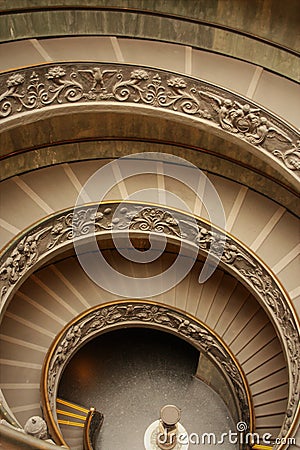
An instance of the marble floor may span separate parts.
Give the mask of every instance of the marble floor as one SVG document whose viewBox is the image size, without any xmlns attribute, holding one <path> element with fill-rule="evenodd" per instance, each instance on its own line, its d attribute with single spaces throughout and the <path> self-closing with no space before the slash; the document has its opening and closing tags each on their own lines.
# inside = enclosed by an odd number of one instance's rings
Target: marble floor
<svg viewBox="0 0 300 450">
<path fill-rule="evenodd" d="M 62 377 L 59 388 L 59 397 L 66 399 L 89 408 L 93 406 L 104 414 L 104 422 L 97 440 L 96 450 L 144 450 L 143 438 L 148 425 L 159 418 L 160 408 L 166 404 L 174 404 L 181 409 L 181 423 L 189 433 L 195 433 L 200 436 L 200 444 L 190 444 L 189 450 L 210 450 L 217 447 L 226 450 L 235 450 L 238 446 L 231 443 L 226 438 L 223 444 L 203 442 L 202 433 L 215 433 L 217 441 L 228 430 L 236 431 L 236 427 L 222 399 L 208 386 L 193 376 L 196 371 L 198 360 L 198 351 L 182 340 L 170 334 L 156 330 L 136 328 L 128 328 L 111 332 L 100 336 L 82 347 L 70 362 Z"/>
</svg>

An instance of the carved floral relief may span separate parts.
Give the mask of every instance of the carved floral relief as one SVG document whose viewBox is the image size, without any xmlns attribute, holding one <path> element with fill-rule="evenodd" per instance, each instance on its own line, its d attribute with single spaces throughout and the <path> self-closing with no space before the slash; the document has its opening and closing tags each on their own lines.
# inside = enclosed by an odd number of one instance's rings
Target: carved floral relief
<svg viewBox="0 0 300 450">
<path fill-rule="evenodd" d="M 123 65 L 81 63 L 75 64 L 64 63 L 60 65 L 47 65 L 12 73 L 0 75 L 0 119 L 8 118 L 16 114 L 60 104 L 113 101 L 118 102 L 129 102 L 178 112 L 215 125 L 225 131 L 236 136 L 258 148 L 263 149 L 284 165 L 286 169 L 294 172 L 300 170 L 299 132 L 248 99 L 211 85 L 203 81 L 154 69 Z"/>
</svg>

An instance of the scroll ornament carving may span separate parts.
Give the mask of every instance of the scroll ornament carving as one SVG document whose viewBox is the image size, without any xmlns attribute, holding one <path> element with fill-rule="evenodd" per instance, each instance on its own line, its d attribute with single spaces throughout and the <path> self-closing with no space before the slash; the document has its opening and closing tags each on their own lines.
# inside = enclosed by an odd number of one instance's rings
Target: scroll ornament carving
<svg viewBox="0 0 300 450">
<path fill-rule="evenodd" d="M 238 101 L 216 95 L 209 92 L 201 91 L 201 96 L 210 98 L 213 102 L 213 109 L 217 112 L 220 125 L 223 129 L 242 136 L 246 140 L 255 145 L 263 143 L 267 137 L 271 138 L 276 137 L 283 142 L 291 142 L 287 134 L 271 123 L 266 117 L 261 115 L 262 111 L 260 108 L 251 106 L 249 103 L 242 103 Z"/>
<path fill-rule="evenodd" d="M 10 287 L 16 283 L 43 254 L 68 241 L 104 231 L 122 230 L 126 229 L 147 232 L 154 232 L 189 239 L 196 243 L 201 250 L 210 250 L 212 254 L 219 255 L 220 251 L 224 249 L 222 260 L 228 264 L 233 264 L 237 261 L 245 260 L 254 265 L 244 252 L 235 245 L 229 242 L 225 242 L 226 238 L 224 234 L 207 229 L 207 225 L 195 229 L 195 225 L 184 220 L 177 218 L 174 213 L 159 208 L 145 207 L 134 205 L 123 207 L 115 215 L 116 205 L 112 208 L 98 205 L 94 207 L 82 208 L 54 217 L 49 225 L 23 237 L 0 265 L 1 299 L 5 295 Z"/>
<path fill-rule="evenodd" d="M 29 434 L 37 438 L 42 440 L 46 440 L 48 437 L 48 430 L 47 425 L 45 421 L 42 417 L 38 416 L 32 416 L 32 417 L 28 419 L 24 427 L 24 429 L 25 433 Z"/>
<path fill-rule="evenodd" d="M 283 160 L 285 164 L 289 169 L 294 170 L 300 170 L 300 140 L 298 140 L 296 144 L 292 144 L 292 146 L 288 149 L 283 151 L 279 150 L 275 150 L 274 149 L 273 154 Z"/>
<path fill-rule="evenodd" d="M 179 225 L 179 221 L 173 217 L 173 215 L 166 211 L 161 210 L 157 208 L 144 208 L 131 217 L 129 214 L 130 221 L 129 228 L 134 230 L 138 229 L 142 231 L 156 232 L 159 233 L 169 234 L 174 236 L 181 237 Z M 123 212 L 126 213 L 126 212 L 124 207 Z"/>
<path fill-rule="evenodd" d="M 48 232 L 50 228 L 45 228 L 32 234 L 23 237 L 17 244 L 0 268 L 0 279 L 3 283 L 1 291 L 1 298 L 6 293 L 8 288 L 16 283 L 29 269 L 38 259 L 40 252 L 39 244 L 43 236 Z"/>
<path fill-rule="evenodd" d="M 105 219 L 111 212 L 111 208 L 104 208 L 103 212 L 97 211 L 97 207 L 93 208 L 83 208 L 79 211 L 71 212 L 53 219 L 49 225 L 23 237 L 17 242 L 15 247 L 0 265 L 0 284 L 1 288 L 0 303 L 3 298 L 11 287 L 19 281 L 19 280 L 41 256 L 55 247 L 79 236 L 84 236 L 98 231 L 111 229 L 111 223 L 107 223 Z"/>
<path fill-rule="evenodd" d="M 265 267 L 238 242 L 199 219 L 195 225 L 185 214 L 159 207 L 151 207 L 142 204 L 122 203 L 119 209 L 119 204 L 113 203 L 84 207 L 80 207 L 76 210 L 62 213 L 50 218 L 43 226 L 39 225 L 14 243 L 1 258 L 0 265 L 1 307 L 5 303 L 17 282 L 48 252 L 75 239 L 103 232 L 125 229 L 144 232 L 157 233 L 187 240 L 198 247 L 200 251 L 221 257 L 221 262 L 230 270 L 236 273 L 262 300 L 264 306 L 273 317 L 284 345 L 289 365 L 291 390 L 290 391 L 286 416 L 281 432 L 284 437 L 296 415 L 299 402 L 300 386 L 300 346 L 298 328 L 293 314 L 276 282 L 270 275 Z M 58 350 L 55 366 L 59 367 L 64 361 L 69 352 L 81 337 L 82 329 L 78 327 L 73 329 Z M 176 321 L 174 317 L 164 319 L 162 314 L 161 320 L 173 321 L 182 333 L 189 331 L 189 335 L 193 336 L 195 331 L 191 325 Z M 91 329 L 102 326 L 112 318 L 111 314 L 106 315 L 105 310 L 90 325 Z M 202 332 L 201 336 L 203 348 L 208 344 Z M 116 310 L 114 314 L 120 315 L 122 310 Z M 209 349 L 213 354 L 214 350 L 211 344 Z M 138 315 L 142 317 L 144 313 L 140 311 Z"/>
<path fill-rule="evenodd" d="M 79 63 L 75 66 L 67 63 L 58 66 L 38 66 L 34 71 L 27 69 L 8 75 L 4 74 L 0 76 L 0 118 L 6 118 L 15 114 L 57 104 L 75 102 L 98 102 L 109 101 L 138 103 L 158 108 L 167 109 L 189 115 L 213 124 L 259 148 L 267 151 L 274 157 L 282 161 L 286 168 L 291 171 L 300 170 L 299 133 L 269 113 L 248 100 L 220 88 L 212 87 L 209 83 L 183 76 L 174 75 L 165 71 L 122 65 L 103 64 L 96 66 L 89 63 Z"/>
<path fill-rule="evenodd" d="M 145 303 L 124 303 L 110 306 L 102 307 L 82 318 L 68 329 L 60 340 L 49 364 L 48 377 L 48 397 L 53 411 L 55 407 L 55 393 L 61 373 L 70 357 L 79 346 L 96 334 L 107 329 L 114 324 L 124 323 L 128 324 L 133 323 L 140 323 L 151 324 L 155 326 L 162 326 L 184 337 L 211 356 L 221 369 L 225 371 L 230 381 L 238 400 L 241 409 L 240 414 L 241 419 L 249 424 L 250 416 L 247 393 L 242 377 L 237 367 L 231 357 L 221 343 L 216 337 L 203 326 L 192 319 L 188 319 L 182 314 L 167 308 Z"/>
<path fill-rule="evenodd" d="M 62 216 L 57 219 L 51 229 L 51 239 L 47 246 L 48 250 L 65 241 L 66 240 L 71 240 L 77 237 L 91 234 L 103 230 L 109 230 L 112 228 L 112 224 L 103 219 L 111 213 L 111 208 L 105 208 L 103 212 L 98 211 L 97 207 L 78 210 Z"/>
<path fill-rule="evenodd" d="M 20 112 L 23 110 L 30 110 L 39 108 L 53 104 L 54 102 L 61 103 L 64 101 L 75 102 L 81 99 L 82 95 L 82 86 L 75 80 L 77 76 L 77 72 L 71 72 L 68 78 L 65 78 L 66 72 L 64 68 L 58 66 L 50 68 L 43 78 L 41 82 L 40 75 L 34 71 L 30 75 L 27 83 L 25 83 L 26 76 L 19 73 L 15 73 L 6 80 L 7 90 L 0 95 L 1 113 L 0 117 L 6 117 L 14 112 Z"/>
</svg>

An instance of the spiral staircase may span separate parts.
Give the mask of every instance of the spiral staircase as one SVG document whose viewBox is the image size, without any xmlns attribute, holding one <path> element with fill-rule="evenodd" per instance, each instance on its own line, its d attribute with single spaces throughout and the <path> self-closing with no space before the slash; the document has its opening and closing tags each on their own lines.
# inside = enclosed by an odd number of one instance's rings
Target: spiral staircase
<svg viewBox="0 0 300 450">
<path fill-rule="evenodd" d="M 226 216 L 226 231 L 251 252 L 271 271 L 289 297 L 291 306 L 298 314 L 300 310 L 299 267 L 299 227 L 296 170 L 285 167 L 273 157 L 267 158 L 254 149 L 252 154 L 244 143 L 198 123 L 196 119 L 173 112 L 173 117 L 164 112 L 161 116 L 146 108 L 137 109 L 132 101 L 129 105 L 96 102 L 92 105 L 72 105 L 65 111 L 62 105 L 36 108 L 37 117 L 24 111 L 12 119 L 4 117 L 0 141 L 2 160 L 0 243 L 4 250 L 13 245 L 17 236 L 53 214 L 73 208 L 83 187 L 95 172 L 122 156 L 148 151 L 176 155 L 190 161 L 201 169 L 209 181 L 201 182 L 197 188 L 201 195 L 205 190 L 205 183 L 211 182 L 215 188 Z M 134 64 L 142 70 L 161 69 L 207 81 L 263 106 L 275 115 L 292 123 L 294 127 L 299 125 L 299 85 L 297 43 L 285 42 L 283 36 L 278 36 L 276 45 L 258 29 L 238 33 L 238 26 L 228 27 L 228 15 L 224 16 L 223 30 L 208 17 L 197 23 L 189 0 L 180 12 L 159 10 L 157 4 L 151 13 L 130 2 L 127 13 L 117 1 L 112 5 L 76 4 L 50 7 L 40 0 L 39 8 L 23 7 L 16 2 L 3 2 L 1 20 L 3 33 L 0 51 L 4 86 L 9 76 L 24 71 L 37 72 L 44 63 L 57 68 L 68 62 L 72 67 L 84 61 L 115 64 L 116 72 L 124 64 Z M 30 416 L 41 416 L 41 375 L 45 358 L 57 335 L 76 317 L 93 307 L 128 297 L 111 293 L 94 283 L 85 273 L 73 251 L 69 249 L 54 255 L 27 276 L 14 293 L 3 313 L 0 330 L 0 384 L 6 408 L 22 429 Z M 245 374 L 252 398 L 255 431 L 261 436 L 270 432 L 273 446 L 287 414 L 291 377 L 284 347 L 273 319 L 248 286 L 220 265 L 205 283 L 199 284 L 198 278 L 203 264 L 201 257 L 186 277 L 166 292 L 150 297 L 154 303 L 176 308 L 204 323 L 225 343 Z M 115 165 L 110 180 L 111 189 L 100 199 L 104 202 L 126 201 L 142 189 L 151 191 L 153 206 L 170 207 L 169 198 L 162 193 L 167 191 L 183 199 L 192 215 L 211 221 L 206 207 L 187 184 L 168 175 L 168 168 L 173 162 L 156 157 L 151 172 L 124 177 Z M 85 419 L 92 405 L 78 405 L 75 398 L 68 398 L 66 403 L 56 403 L 59 429 L 71 449 L 80 450 Z M 114 247 L 101 250 L 110 265 L 133 278 L 148 277 L 162 272 L 172 264 L 176 252 L 171 248 L 149 266 L 126 261 Z M 212 45 L 202 37 L 202 44 L 195 44 L 193 35 L 178 35 L 178 42 L 171 35 L 171 24 L 183 26 L 184 21 L 189 26 L 207 27 L 210 22 L 216 31 Z M 80 19 L 70 31 L 70 17 L 77 13 L 89 15 L 91 10 L 106 17 L 95 35 L 81 29 Z M 218 33 L 227 32 L 236 44 L 244 39 L 254 39 L 253 54 L 227 48 Z M 162 25 L 168 20 L 169 36 L 163 35 L 164 28 L 147 34 L 147 20 L 157 21 L 161 14 Z M 122 16 L 124 31 L 110 30 L 109 14 Z M 274 68 L 271 55 L 278 57 L 276 52 L 288 52 L 288 63 Z M 142 28 L 131 29 L 126 15 L 138 15 L 139 28 L 144 23 L 144 36 L 140 35 Z M 300 446 L 296 427 L 289 436 L 296 437 L 285 448 L 296 449 Z M 21 28 L 20 16 L 34 24 L 31 31 Z M 60 18 L 52 36 L 50 27 L 55 10 Z M 39 28 L 38 15 L 48 17 L 46 31 Z M 98 82 L 91 71 L 85 75 L 88 83 Z M 259 51 L 260 45 L 270 56 L 267 62 Z M 183 160 L 178 166 L 178 173 L 186 171 Z M 225 13 L 219 0 L 217 15 Z M 87 194 L 82 203 L 88 204 L 91 200 Z M 62 17 L 68 18 L 63 26 Z"/>
</svg>

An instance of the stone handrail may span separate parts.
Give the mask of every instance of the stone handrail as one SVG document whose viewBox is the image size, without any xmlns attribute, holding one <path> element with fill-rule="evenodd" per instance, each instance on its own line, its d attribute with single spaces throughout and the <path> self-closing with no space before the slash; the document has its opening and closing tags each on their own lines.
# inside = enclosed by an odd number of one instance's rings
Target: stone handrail
<svg viewBox="0 0 300 450">
<path fill-rule="evenodd" d="M 1 445 L 6 450 L 54 450 L 56 449 L 69 448 L 64 446 L 62 447 L 42 440 L 21 432 L 13 429 L 5 425 L 0 425 Z"/>
</svg>

